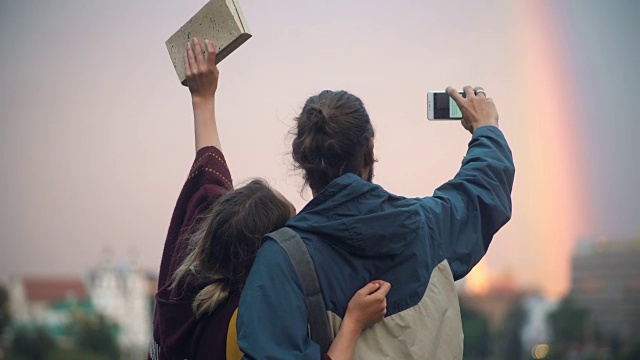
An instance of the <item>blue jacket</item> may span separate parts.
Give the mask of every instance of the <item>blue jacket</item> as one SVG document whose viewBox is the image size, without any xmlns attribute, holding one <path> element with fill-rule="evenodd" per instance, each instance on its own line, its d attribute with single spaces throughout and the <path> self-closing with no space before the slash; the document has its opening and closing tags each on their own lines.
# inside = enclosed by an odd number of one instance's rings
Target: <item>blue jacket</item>
<svg viewBox="0 0 640 360">
<path fill-rule="evenodd" d="M 381 278 L 393 285 L 387 297 L 387 314 L 383 321 L 364 331 L 357 345 L 355 358 L 442 358 L 453 359 L 462 357 L 462 332 L 458 301 L 453 281 L 463 278 L 484 256 L 494 235 L 511 217 L 511 193 L 515 170 L 510 149 L 501 131 L 495 127 L 482 127 L 474 133 L 460 170 L 454 178 L 438 188 L 431 197 L 413 199 L 397 196 L 353 174 L 347 174 L 333 181 L 286 224 L 301 236 L 314 262 L 334 333 L 338 330 L 349 301 L 355 292 L 370 281 Z M 284 250 L 274 240 L 267 240 L 259 252 L 241 297 L 237 324 L 240 348 L 245 354 L 245 359 L 320 359 L 319 346 L 307 337 L 307 310 L 304 297 L 294 269 Z"/>
</svg>

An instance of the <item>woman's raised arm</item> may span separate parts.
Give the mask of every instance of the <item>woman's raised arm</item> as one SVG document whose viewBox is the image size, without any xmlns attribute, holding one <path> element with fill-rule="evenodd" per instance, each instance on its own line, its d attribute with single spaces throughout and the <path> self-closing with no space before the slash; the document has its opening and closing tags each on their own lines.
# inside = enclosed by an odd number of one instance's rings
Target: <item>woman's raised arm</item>
<svg viewBox="0 0 640 360">
<path fill-rule="evenodd" d="M 217 89 L 219 72 L 216 66 L 215 60 L 216 56 L 216 50 L 213 44 L 209 40 L 205 40 L 205 44 L 208 54 L 205 56 L 201 43 L 197 38 L 194 38 L 188 43 L 187 50 L 184 55 L 187 85 L 191 93 L 194 118 L 195 139 L 196 151 L 208 146 L 213 146 L 222 151 L 216 122 L 215 111 L 215 94 Z"/>
</svg>

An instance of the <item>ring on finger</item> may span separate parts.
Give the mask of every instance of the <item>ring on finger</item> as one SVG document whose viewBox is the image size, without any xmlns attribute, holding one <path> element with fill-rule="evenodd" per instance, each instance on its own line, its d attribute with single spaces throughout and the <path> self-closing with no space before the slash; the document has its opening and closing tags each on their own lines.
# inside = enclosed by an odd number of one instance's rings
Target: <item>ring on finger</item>
<svg viewBox="0 0 640 360">
<path fill-rule="evenodd" d="M 476 95 L 477 95 L 481 93 L 486 97 L 487 96 L 485 91 L 482 89 L 474 89 L 475 96 Z"/>
</svg>

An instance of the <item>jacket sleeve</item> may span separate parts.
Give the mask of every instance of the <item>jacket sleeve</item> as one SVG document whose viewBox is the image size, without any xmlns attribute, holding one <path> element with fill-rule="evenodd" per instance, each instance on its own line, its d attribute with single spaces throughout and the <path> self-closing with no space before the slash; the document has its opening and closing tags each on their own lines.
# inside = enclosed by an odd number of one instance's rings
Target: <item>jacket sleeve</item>
<svg viewBox="0 0 640 360">
<path fill-rule="evenodd" d="M 512 208 L 511 195 L 515 172 L 512 155 L 506 140 L 500 130 L 496 127 L 487 126 L 476 130 L 471 140 L 460 170 L 454 178 L 436 189 L 433 196 L 422 199 L 421 203 L 426 212 L 426 220 L 430 230 L 430 235 L 439 245 L 452 270 L 455 280 L 465 277 L 485 254 L 495 234 L 511 217 Z"/>
<path fill-rule="evenodd" d="M 259 251 L 242 293 L 239 305 L 237 325 L 239 346 L 244 355 L 243 359 L 266 359 L 299 360 L 310 359 L 317 360 L 321 358 L 319 346 L 308 338 L 308 311 L 303 292 L 299 284 L 295 270 L 288 256 L 282 247 L 273 240 L 267 240 Z"/>
</svg>

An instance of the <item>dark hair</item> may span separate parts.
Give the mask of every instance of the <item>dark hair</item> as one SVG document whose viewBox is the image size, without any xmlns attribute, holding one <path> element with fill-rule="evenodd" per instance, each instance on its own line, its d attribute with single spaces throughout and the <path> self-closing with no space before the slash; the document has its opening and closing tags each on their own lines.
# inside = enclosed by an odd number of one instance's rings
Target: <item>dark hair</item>
<svg viewBox="0 0 640 360">
<path fill-rule="evenodd" d="M 305 183 L 314 191 L 319 191 L 323 189 L 333 180 L 347 173 L 353 173 L 360 175 L 362 170 L 373 166 L 374 159 L 371 147 L 371 142 L 374 137 L 374 130 L 367 112 L 361 100 L 357 97 L 345 91 L 333 91 L 325 90 L 307 100 L 300 115 L 295 119 L 296 123 L 291 132 L 295 137 L 292 146 L 292 154 L 296 168 L 303 171 Z"/>
<path fill-rule="evenodd" d="M 194 301 L 193 309 L 197 317 L 213 310 L 232 292 L 238 292 L 242 290 L 259 249 L 263 242 L 264 235 L 282 227 L 291 217 L 291 209 L 273 191 L 264 180 L 256 179 L 244 186 L 226 194 L 216 201 L 192 235 L 189 253 L 180 267 L 176 270 L 173 280 L 174 287 L 193 270 L 200 279 L 210 278 L 214 282 L 199 292 Z"/>
</svg>

